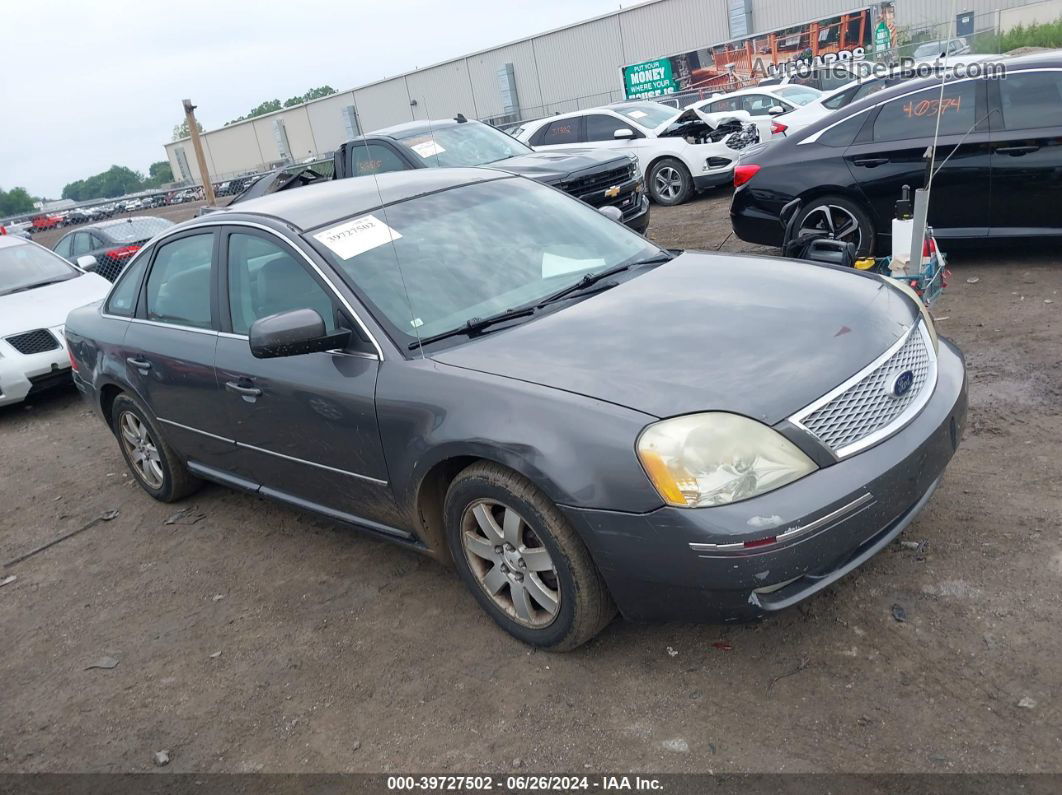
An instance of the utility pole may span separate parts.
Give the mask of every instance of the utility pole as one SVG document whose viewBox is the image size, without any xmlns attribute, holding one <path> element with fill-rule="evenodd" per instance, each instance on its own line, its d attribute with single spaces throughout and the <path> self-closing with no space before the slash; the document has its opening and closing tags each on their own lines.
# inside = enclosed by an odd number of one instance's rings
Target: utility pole
<svg viewBox="0 0 1062 795">
<path fill-rule="evenodd" d="M 183 105 L 186 116 L 186 122 L 196 156 L 205 198 L 207 204 L 213 206 L 215 202 L 215 196 L 212 183 L 207 168 L 205 156 L 198 130 L 198 125 L 194 113 L 197 106 L 193 105 L 189 99 L 183 99 Z"/>
</svg>

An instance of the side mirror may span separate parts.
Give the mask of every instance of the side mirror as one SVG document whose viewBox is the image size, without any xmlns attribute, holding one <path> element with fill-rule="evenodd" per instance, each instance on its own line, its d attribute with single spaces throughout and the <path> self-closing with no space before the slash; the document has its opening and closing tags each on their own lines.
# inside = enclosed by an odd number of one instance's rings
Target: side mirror
<svg viewBox="0 0 1062 795">
<path fill-rule="evenodd" d="M 633 130 L 629 128 L 620 128 L 614 131 L 614 139 L 631 139 L 635 137 L 635 134 Z"/>
<path fill-rule="evenodd" d="M 609 205 L 598 208 L 599 213 L 612 220 L 618 222 L 622 222 L 622 211 L 618 208 L 612 205 Z"/>
<path fill-rule="evenodd" d="M 95 272 L 98 268 L 98 261 L 94 256 L 88 255 L 82 255 L 77 258 L 76 263 L 81 270 L 88 272 Z"/>
<path fill-rule="evenodd" d="M 280 313 L 261 318 L 254 322 L 249 331 L 249 343 L 252 354 L 255 358 L 277 358 L 330 350 L 344 347 L 349 340 L 350 331 L 342 330 L 331 334 L 327 333 L 324 321 L 319 313 L 313 309 L 305 308 Z"/>
<path fill-rule="evenodd" d="M 769 115 L 778 115 L 784 113 L 785 109 L 779 105 L 775 105 L 770 107 L 768 111 Z"/>
</svg>

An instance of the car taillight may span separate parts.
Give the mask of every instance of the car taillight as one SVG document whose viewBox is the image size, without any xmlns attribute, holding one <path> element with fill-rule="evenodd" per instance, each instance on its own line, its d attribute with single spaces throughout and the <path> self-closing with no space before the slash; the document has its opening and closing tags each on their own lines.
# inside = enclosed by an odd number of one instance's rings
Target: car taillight
<svg viewBox="0 0 1062 795">
<path fill-rule="evenodd" d="M 109 250 L 105 252 L 105 256 L 115 259 L 122 259 L 130 257 L 140 249 L 140 245 L 130 245 Z"/>
<path fill-rule="evenodd" d="M 784 133 L 787 129 L 787 125 L 781 123 L 776 121 L 772 121 L 771 127 L 771 131 L 773 135 Z"/>
<path fill-rule="evenodd" d="M 78 366 L 73 354 L 69 347 L 69 342 L 68 344 L 67 351 L 71 367 L 73 371 L 78 371 Z"/>
<path fill-rule="evenodd" d="M 760 170 L 761 166 L 756 164 L 737 165 L 734 170 L 734 188 L 739 187 L 753 178 L 756 174 Z"/>
</svg>

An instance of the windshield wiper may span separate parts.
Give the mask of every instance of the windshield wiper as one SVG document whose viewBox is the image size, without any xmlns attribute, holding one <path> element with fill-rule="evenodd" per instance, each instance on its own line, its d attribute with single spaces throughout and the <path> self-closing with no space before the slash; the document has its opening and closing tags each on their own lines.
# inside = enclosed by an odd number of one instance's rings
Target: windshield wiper
<svg viewBox="0 0 1062 795">
<path fill-rule="evenodd" d="M 456 328 L 430 336 L 421 338 L 409 344 L 408 348 L 412 350 L 440 340 L 460 335 L 467 335 L 471 336 L 493 325 L 516 318 L 529 317 L 535 313 L 536 307 L 532 305 L 523 307 L 516 307 L 491 315 L 481 318 L 473 318 Z"/>
<path fill-rule="evenodd" d="M 625 263 L 597 272 L 587 274 L 575 283 L 538 301 L 537 307 L 540 308 L 555 302 L 581 293 L 587 288 L 609 277 L 642 265 L 659 264 L 671 260 L 673 255 L 663 252 Z"/>
<path fill-rule="evenodd" d="M 638 266 L 663 263 L 673 258 L 672 254 L 661 252 L 656 254 L 629 262 L 598 272 L 588 274 L 575 283 L 534 303 L 511 308 L 501 312 L 481 318 L 472 318 L 460 326 L 453 329 L 413 341 L 407 346 L 411 351 L 437 341 L 461 335 L 472 336 L 494 325 L 510 320 L 534 315 L 536 311 L 552 303 L 583 292 L 587 288 L 611 276 Z"/>
<path fill-rule="evenodd" d="M 4 294 L 11 294 L 30 290 L 59 283 L 67 280 L 72 277 L 64 277 L 60 278 L 52 279 L 17 287 L 5 292 Z"/>
</svg>

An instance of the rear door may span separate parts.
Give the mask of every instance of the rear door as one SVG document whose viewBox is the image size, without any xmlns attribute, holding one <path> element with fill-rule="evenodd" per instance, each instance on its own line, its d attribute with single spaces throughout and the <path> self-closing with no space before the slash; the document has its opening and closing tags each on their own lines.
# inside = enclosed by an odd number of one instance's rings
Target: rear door
<svg viewBox="0 0 1062 795">
<path fill-rule="evenodd" d="M 855 143 L 846 150 L 845 159 L 854 178 L 871 207 L 879 234 L 889 235 L 896 200 L 900 199 L 903 186 L 908 185 L 913 189 L 925 187 L 928 162 L 925 155 L 933 143 L 939 112 L 940 126 L 936 158 L 937 174 L 934 179 L 928 219 L 940 237 L 977 237 L 987 235 L 990 209 L 990 138 L 987 115 L 986 80 L 970 79 L 946 84 L 942 100 L 939 86 L 896 97 L 881 105 L 860 132 Z"/>
<path fill-rule="evenodd" d="M 127 380 L 163 425 L 169 442 L 187 458 L 214 466 L 223 465 L 234 450 L 231 434 L 218 407 L 219 393 L 214 367 L 217 332 L 216 296 L 214 292 L 216 231 L 200 228 L 166 238 L 155 247 L 137 305 L 135 317 L 124 340 Z"/>
<path fill-rule="evenodd" d="M 1008 73 L 1006 79 L 990 81 L 990 97 L 994 103 L 992 118 L 992 236 L 1015 236 L 1059 234 L 1062 229 L 1062 78 L 1062 70 L 1045 69 Z"/>
<path fill-rule="evenodd" d="M 225 229 L 221 283 L 225 329 L 218 343 L 217 362 L 224 409 L 238 446 L 239 472 L 263 487 L 261 492 L 297 505 L 330 512 L 338 518 L 371 524 L 386 532 L 403 523 L 391 493 L 376 416 L 375 391 L 380 361 L 374 347 L 359 332 L 321 276 L 294 245 L 275 234 L 258 228 L 233 226 Z M 254 359 L 246 337 L 253 322 L 261 316 L 310 307 L 322 316 L 330 333 L 343 326 L 354 331 L 348 349 L 269 359 Z"/>
<path fill-rule="evenodd" d="M 585 148 L 584 116 L 574 116 L 553 120 L 547 124 L 532 137 L 532 144 L 536 149 L 551 150 L 561 150 L 575 148 Z"/>
</svg>

